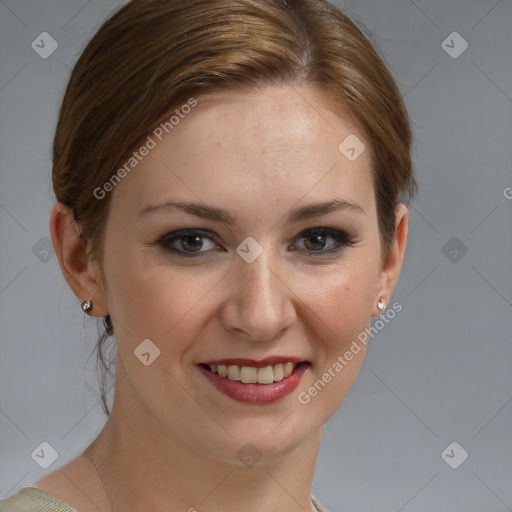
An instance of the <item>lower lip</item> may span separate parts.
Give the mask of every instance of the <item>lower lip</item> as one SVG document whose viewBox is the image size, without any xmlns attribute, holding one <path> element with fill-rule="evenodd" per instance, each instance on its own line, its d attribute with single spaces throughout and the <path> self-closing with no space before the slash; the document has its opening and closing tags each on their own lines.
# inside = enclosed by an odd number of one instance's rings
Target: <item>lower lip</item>
<svg viewBox="0 0 512 512">
<path fill-rule="evenodd" d="M 225 377 L 221 377 L 200 365 L 198 367 L 205 377 L 220 391 L 231 398 L 241 402 L 256 404 L 264 404 L 276 402 L 292 392 L 296 389 L 302 377 L 309 367 L 309 363 L 300 363 L 290 375 L 280 381 L 269 384 L 246 384 L 239 381 L 233 381 Z"/>
</svg>

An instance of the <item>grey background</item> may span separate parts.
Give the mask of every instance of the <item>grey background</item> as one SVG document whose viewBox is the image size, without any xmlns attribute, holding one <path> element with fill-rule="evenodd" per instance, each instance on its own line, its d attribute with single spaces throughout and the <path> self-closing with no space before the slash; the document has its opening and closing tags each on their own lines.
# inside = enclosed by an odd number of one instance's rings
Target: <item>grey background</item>
<svg viewBox="0 0 512 512">
<path fill-rule="evenodd" d="M 326 425 L 313 490 L 329 511 L 433 511 L 498 512 L 512 510 L 512 228 L 512 156 L 512 0 L 349 0 L 337 3 L 353 20 L 367 26 L 405 95 L 415 133 L 414 160 L 421 197 L 410 208 L 410 231 L 404 268 L 392 300 L 400 302 L 404 309 L 370 341 L 367 357 L 350 395 Z M 48 217 L 52 206 L 50 152 L 59 104 L 72 66 L 81 49 L 118 2 L 107 0 L 0 0 L 0 316 L 0 498 L 10 495 L 77 456 L 96 436 L 105 421 L 98 399 L 93 351 L 97 334 L 95 320 L 84 315 L 62 276 L 49 241 Z M 50 33 L 60 45 L 51 56 L 43 60 L 30 46 L 43 30 Z M 52 466 L 43 471 L 30 455 L 45 440 L 60 454 Z M 440 455 L 452 441 L 457 441 L 470 455 L 458 469 L 452 469 Z M 450 57 L 441 44 L 455 30 L 470 46 L 457 58 Z M 447 39 L 454 52 L 461 48 L 459 41 Z"/>
</svg>

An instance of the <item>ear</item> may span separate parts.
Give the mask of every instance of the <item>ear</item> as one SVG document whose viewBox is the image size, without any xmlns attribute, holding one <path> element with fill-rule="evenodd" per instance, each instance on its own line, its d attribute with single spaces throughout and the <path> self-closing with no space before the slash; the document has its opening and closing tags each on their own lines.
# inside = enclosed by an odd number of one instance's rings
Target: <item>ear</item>
<svg viewBox="0 0 512 512">
<path fill-rule="evenodd" d="M 401 270 L 406 246 L 408 229 L 408 209 L 403 203 L 399 203 L 396 208 L 395 238 L 392 243 L 387 258 L 382 263 L 377 282 L 376 295 L 372 311 L 372 317 L 383 313 L 377 308 L 377 303 L 382 296 L 387 305 L 389 301 L 398 280 Z"/>
<path fill-rule="evenodd" d="M 81 302 L 87 299 L 91 300 L 94 308 L 87 314 L 91 316 L 102 317 L 108 315 L 108 310 L 103 283 L 100 278 L 99 263 L 92 259 L 89 248 L 79 236 L 78 226 L 74 218 L 72 210 L 58 201 L 52 208 L 50 219 L 50 234 L 61 271 L 67 283 Z"/>
</svg>

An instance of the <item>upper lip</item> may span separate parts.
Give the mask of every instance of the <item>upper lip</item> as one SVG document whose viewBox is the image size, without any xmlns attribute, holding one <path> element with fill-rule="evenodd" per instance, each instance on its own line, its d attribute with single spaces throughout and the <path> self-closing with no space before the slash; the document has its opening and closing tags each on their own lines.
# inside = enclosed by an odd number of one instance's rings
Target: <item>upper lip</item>
<svg viewBox="0 0 512 512">
<path fill-rule="evenodd" d="M 232 365 L 261 368 L 267 366 L 271 366 L 282 363 L 299 363 L 306 362 L 305 360 L 297 357 L 287 356 L 276 356 L 270 357 L 261 360 L 257 360 L 242 358 L 219 359 L 210 361 L 204 361 L 197 364 L 216 365 L 223 365 L 227 366 Z"/>
</svg>

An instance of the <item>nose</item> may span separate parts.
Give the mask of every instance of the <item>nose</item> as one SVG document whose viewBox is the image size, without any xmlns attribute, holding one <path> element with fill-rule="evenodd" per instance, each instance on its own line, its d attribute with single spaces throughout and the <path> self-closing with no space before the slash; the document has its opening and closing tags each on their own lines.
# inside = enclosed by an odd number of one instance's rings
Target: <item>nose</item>
<svg viewBox="0 0 512 512">
<path fill-rule="evenodd" d="M 278 261 L 266 256 L 269 251 L 265 250 L 253 263 L 248 263 L 241 258 L 235 263 L 236 267 L 228 275 L 227 298 L 223 305 L 221 313 L 221 319 L 225 328 L 234 332 L 237 337 L 242 337 L 251 341 L 270 341 L 278 337 L 296 321 L 296 313 L 294 305 L 294 294 L 288 283 L 289 275 L 285 275 L 284 268 Z"/>
</svg>

